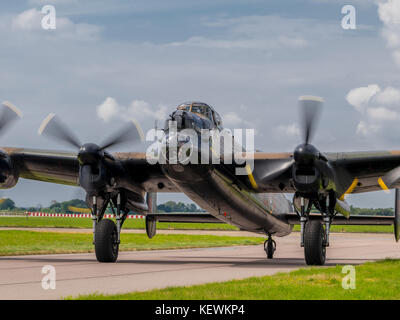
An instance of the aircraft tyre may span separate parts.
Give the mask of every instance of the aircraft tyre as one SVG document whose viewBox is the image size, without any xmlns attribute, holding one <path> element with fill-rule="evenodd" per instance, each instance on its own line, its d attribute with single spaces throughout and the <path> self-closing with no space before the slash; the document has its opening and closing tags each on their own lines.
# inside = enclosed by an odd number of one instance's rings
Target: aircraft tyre
<svg viewBox="0 0 400 320">
<path fill-rule="evenodd" d="M 276 242 L 270 238 L 264 242 L 264 249 L 267 255 L 268 260 L 269 259 L 272 259 L 275 251 L 276 249 Z"/>
<path fill-rule="evenodd" d="M 107 219 L 103 219 L 97 224 L 95 232 L 95 251 L 96 257 L 99 262 L 115 262 L 118 256 L 119 246 L 117 232 L 117 228 L 115 224 L 112 220 Z"/>
<path fill-rule="evenodd" d="M 325 232 L 323 227 L 320 221 L 316 220 L 310 220 L 305 223 L 304 238 L 304 248 L 305 260 L 307 265 L 322 265 L 325 263 L 326 255 L 326 248 L 324 244 Z"/>
</svg>

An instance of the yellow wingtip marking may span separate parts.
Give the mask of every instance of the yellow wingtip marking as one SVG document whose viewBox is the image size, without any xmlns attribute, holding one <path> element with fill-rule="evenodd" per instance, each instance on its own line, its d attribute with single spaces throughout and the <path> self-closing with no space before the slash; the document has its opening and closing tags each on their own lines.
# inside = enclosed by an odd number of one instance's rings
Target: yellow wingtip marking
<svg viewBox="0 0 400 320">
<path fill-rule="evenodd" d="M 382 189 L 386 191 L 390 189 L 386 186 L 386 185 L 381 177 L 378 179 L 378 183 Z"/>
<path fill-rule="evenodd" d="M 346 194 L 349 194 L 353 192 L 358 183 L 358 178 L 356 177 L 353 181 L 352 183 L 342 196 L 338 199 L 342 201 L 343 201 L 345 197 Z"/>
</svg>

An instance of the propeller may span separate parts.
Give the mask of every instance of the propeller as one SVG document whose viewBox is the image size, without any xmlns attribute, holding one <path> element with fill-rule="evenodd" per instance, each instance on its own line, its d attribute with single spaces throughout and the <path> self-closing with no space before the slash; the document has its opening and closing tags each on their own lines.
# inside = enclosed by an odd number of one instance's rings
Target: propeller
<svg viewBox="0 0 400 320">
<path fill-rule="evenodd" d="M 2 103 L 2 110 L 0 114 L 0 135 L 4 133 L 7 128 L 17 119 L 22 117 L 22 113 L 19 109 L 9 102 L 6 101 Z"/>
<path fill-rule="evenodd" d="M 87 143 L 82 145 L 79 139 L 74 134 L 55 114 L 50 113 L 43 121 L 39 129 L 39 135 L 44 135 L 78 149 L 77 158 L 80 164 L 79 173 L 79 183 L 89 195 L 96 195 L 106 188 L 107 184 L 112 184 L 113 173 L 110 173 L 111 167 L 105 163 L 105 159 L 115 159 L 104 149 L 130 142 L 135 143 L 143 140 L 143 133 L 138 123 L 133 121 L 125 125 L 118 131 L 105 140 L 99 145 L 92 143 Z"/>
<path fill-rule="evenodd" d="M 311 96 L 300 96 L 299 99 L 299 108 L 302 118 L 302 125 L 301 130 L 302 128 L 303 143 L 308 144 L 313 137 L 315 133 L 316 128 L 318 124 L 320 116 L 323 103 L 323 99 L 319 97 Z"/>
<path fill-rule="evenodd" d="M 294 152 L 294 158 L 295 162 L 301 165 L 311 165 L 316 159 L 320 159 L 324 160 L 326 159 L 310 142 L 314 136 L 317 125 L 319 120 L 322 107 L 323 103 L 323 99 L 319 97 L 309 96 L 303 96 L 299 98 L 299 104 L 301 116 L 301 120 L 302 144 L 297 146 Z"/>
<path fill-rule="evenodd" d="M 306 168 L 309 167 L 313 168 L 316 166 L 326 168 L 318 160 L 323 160 L 323 162 L 327 162 L 327 158 L 315 147 L 310 143 L 315 133 L 316 128 L 318 124 L 323 103 L 323 99 L 319 97 L 309 96 L 301 96 L 299 99 L 299 103 L 302 143 L 296 147 L 293 154 L 293 158 L 285 161 L 280 160 L 270 161 L 266 164 L 264 166 L 261 171 L 266 173 L 260 178 L 264 181 L 272 180 L 284 173 L 291 168 L 293 169 L 293 166 Z"/>
<path fill-rule="evenodd" d="M 54 113 L 50 113 L 43 121 L 38 131 L 39 135 L 45 135 L 59 141 L 79 149 L 83 146 L 78 138 L 74 134 Z M 139 124 L 133 119 L 132 122 L 130 122 L 99 145 L 97 146 L 98 150 L 102 150 L 118 145 L 128 142 L 134 143 L 143 140 L 144 135 L 142 130 Z"/>
<path fill-rule="evenodd" d="M 12 187 L 17 183 L 18 177 L 18 173 L 13 165 L 9 155 L 5 151 L 0 150 L 0 186 L 3 188 L 8 188 Z M 0 135 L 4 134 L 11 124 L 14 123 L 18 119 L 22 117 L 22 113 L 19 109 L 9 102 L 5 101 L 2 104 L 0 115 Z"/>
<path fill-rule="evenodd" d="M 81 143 L 72 132 L 62 121 L 58 119 L 54 113 L 50 113 L 42 122 L 40 126 L 38 131 L 39 135 L 46 135 L 53 138 L 53 139 L 61 141 L 69 145 L 79 149 L 81 147 Z"/>
</svg>

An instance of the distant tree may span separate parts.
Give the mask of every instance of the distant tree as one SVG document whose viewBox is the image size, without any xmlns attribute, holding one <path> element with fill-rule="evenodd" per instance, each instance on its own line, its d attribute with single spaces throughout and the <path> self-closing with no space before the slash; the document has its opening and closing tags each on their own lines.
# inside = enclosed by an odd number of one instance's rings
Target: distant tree
<svg viewBox="0 0 400 320">
<path fill-rule="evenodd" d="M 197 207 L 196 204 L 192 203 L 191 204 L 187 204 L 180 202 L 176 203 L 175 201 L 168 201 L 164 203 L 157 206 L 157 211 L 162 212 L 196 212 L 203 211 Z"/>
<path fill-rule="evenodd" d="M 15 204 L 14 201 L 9 198 L 5 198 L 0 200 L 0 210 L 13 210 L 15 208 Z"/>
<path fill-rule="evenodd" d="M 358 208 L 351 206 L 351 214 L 354 215 L 359 215 L 386 216 L 393 216 L 394 214 L 394 210 L 391 208 Z"/>
<path fill-rule="evenodd" d="M 74 199 L 70 200 L 61 202 L 52 202 L 52 203 L 49 208 L 49 211 L 54 212 L 71 213 L 69 207 L 83 208 L 87 208 L 86 202 L 82 200 L 78 199 Z"/>
</svg>

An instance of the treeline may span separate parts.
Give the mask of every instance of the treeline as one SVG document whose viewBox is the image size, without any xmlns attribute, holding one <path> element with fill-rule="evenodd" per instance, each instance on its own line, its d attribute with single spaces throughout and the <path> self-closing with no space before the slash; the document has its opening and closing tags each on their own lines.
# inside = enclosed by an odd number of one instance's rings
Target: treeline
<svg viewBox="0 0 400 320">
<path fill-rule="evenodd" d="M 180 202 L 176 203 L 175 201 L 167 201 L 167 202 L 163 204 L 157 205 L 157 211 L 160 212 L 199 212 L 203 211 L 202 209 L 198 208 L 196 204 L 192 203 L 191 204 L 187 204 Z"/>
<path fill-rule="evenodd" d="M 358 208 L 351 206 L 351 215 L 362 215 L 381 216 L 393 216 L 394 214 L 394 210 L 391 208 L 375 208 L 377 209 L 369 208 Z"/>
<path fill-rule="evenodd" d="M 43 207 L 41 206 L 24 208 L 26 207 L 16 207 L 15 203 L 12 199 L 7 198 L 3 199 L 0 199 L 0 210 L 15 211 L 47 212 L 48 213 L 72 213 L 82 211 L 78 208 L 86 209 L 88 208 L 85 201 L 78 199 L 74 199 L 66 201 L 61 202 L 53 201 L 49 207 Z M 157 212 L 199 212 L 203 211 L 195 203 L 187 204 L 180 202 L 168 201 L 164 203 L 157 206 Z M 111 208 L 107 208 L 106 213 L 110 213 L 112 212 Z"/>
<path fill-rule="evenodd" d="M 15 211 L 29 211 L 34 212 L 38 211 L 52 213 L 70 213 L 77 212 L 79 208 L 86 209 L 88 208 L 85 201 L 78 199 L 74 199 L 61 202 L 53 201 L 49 207 L 31 207 L 27 208 L 23 207 L 16 207 L 15 202 L 9 198 L 0 199 L 0 210 Z M 182 202 L 168 201 L 164 203 L 157 205 L 157 212 L 202 212 L 204 211 L 195 204 L 194 203 L 186 204 Z M 351 205 L 351 215 L 393 216 L 394 212 L 393 208 L 358 208 Z M 106 210 L 107 214 L 112 212 L 110 208 Z"/>
</svg>

